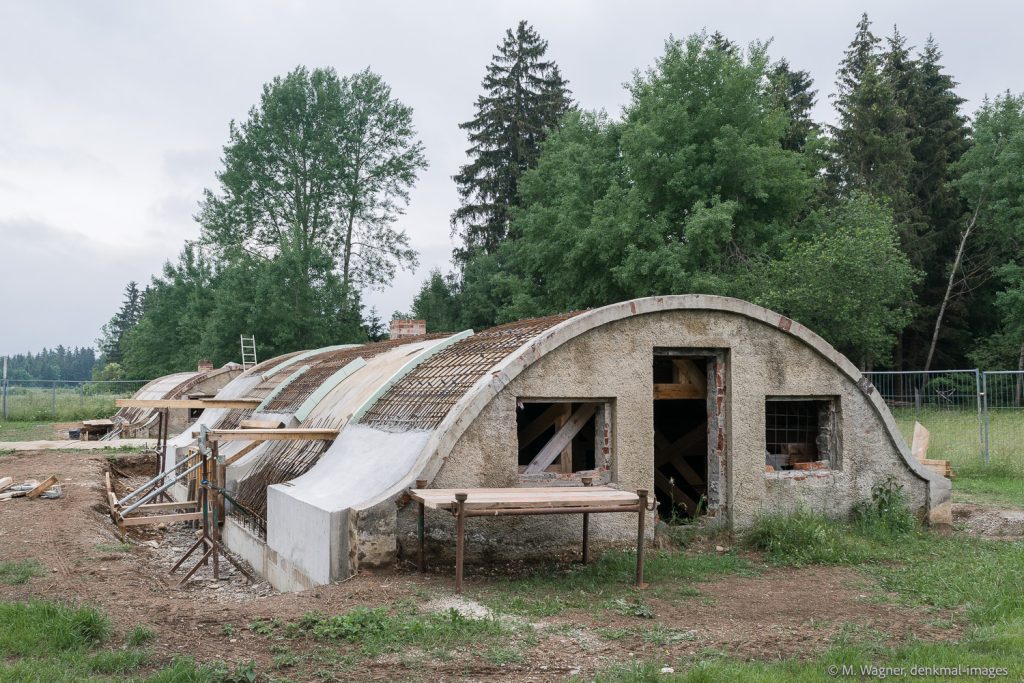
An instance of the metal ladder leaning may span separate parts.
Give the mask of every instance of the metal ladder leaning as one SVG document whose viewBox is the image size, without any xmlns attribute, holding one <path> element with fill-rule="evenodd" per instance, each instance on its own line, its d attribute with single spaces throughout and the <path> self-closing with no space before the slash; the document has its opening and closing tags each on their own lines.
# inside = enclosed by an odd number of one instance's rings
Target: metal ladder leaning
<svg viewBox="0 0 1024 683">
<path fill-rule="evenodd" d="M 254 335 L 245 336 L 241 334 L 240 339 L 243 369 L 248 369 L 257 364 L 256 348 Z"/>
</svg>

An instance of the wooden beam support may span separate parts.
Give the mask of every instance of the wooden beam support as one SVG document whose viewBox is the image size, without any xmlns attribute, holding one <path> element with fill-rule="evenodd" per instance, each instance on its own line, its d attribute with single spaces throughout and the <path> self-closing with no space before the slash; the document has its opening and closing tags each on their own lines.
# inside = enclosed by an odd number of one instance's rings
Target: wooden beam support
<svg viewBox="0 0 1024 683">
<path fill-rule="evenodd" d="M 233 429 L 211 430 L 207 431 L 207 438 L 211 441 L 232 441 L 242 440 L 247 441 L 286 440 L 290 441 L 305 440 L 334 440 L 341 431 L 336 429 L 298 428 L 284 428 L 282 429 Z M 198 436 L 198 432 L 193 432 L 193 436 Z"/>
<path fill-rule="evenodd" d="M 150 524 L 158 524 L 162 523 L 167 524 L 186 521 L 193 521 L 202 519 L 203 512 L 199 511 L 197 512 L 150 516 L 132 517 L 122 518 L 120 522 L 121 526 L 134 526 Z"/>
<path fill-rule="evenodd" d="M 543 472 L 566 448 L 583 427 L 597 411 L 598 403 L 587 403 L 580 406 L 570 418 L 556 433 L 552 438 L 534 458 L 526 468 L 525 473 L 532 474 Z"/>
<path fill-rule="evenodd" d="M 195 508 L 199 505 L 197 501 L 186 501 L 182 502 L 172 502 L 145 504 L 140 506 L 135 510 L 151 512 L 166 510 L 171 510 L 181 508 Z"/>
<path fill-rule="evenodd" d="M 238 452 L 226 458 L 224 463 L 227 467 L 240 459 L 262 444 L 265 440 L 258 440 L 250 443 L 245 446 Z"/>
<path fill-rule="evenodd" d="M 116 399 L 114 404 L 118 407 L 155 408 L 185 408 L 194 409 L 201 408 L 252 409 L 257 407 L 261 404 L 261 399 L 214 399 Z"/>
<path fill-rule="evenodd" d="M 653 396 L 654 400 L 679 399 L 706 399 L 706 390 L 703 390 L 690 384 L 676 384 L 656 383 L 654 385 Z"/>
<path fill-rule="evenodd" d="M 691 516 L 695 514 L 697 505 L 688 495 L 677 486 L 666 476 L 655 470 L 655 485 L 666 493 L 673 500 L 678 504 L 682 504 Z"/>
<path fill-rule="evenodd" d="M 706 396 L 707 390 L 707 378 L 706 373 L 702 371 L 692 359 L 684 358 L 674 358 L 672 361 L 674 368 L 675 382 L 681 384 L 686 384 L 692 386 L 696 390 L 700 392 L 702 398 Z"/>
<path fill-rule="evenodd" d="M 518 449 L 522 450 L 532 443 L 537 438 L 549 428 L 554 425 L 557 420 L 562 414 L 562 404 L 553 404 L 532 422 L 519 432 L 518 437 Z"/>
</svg>

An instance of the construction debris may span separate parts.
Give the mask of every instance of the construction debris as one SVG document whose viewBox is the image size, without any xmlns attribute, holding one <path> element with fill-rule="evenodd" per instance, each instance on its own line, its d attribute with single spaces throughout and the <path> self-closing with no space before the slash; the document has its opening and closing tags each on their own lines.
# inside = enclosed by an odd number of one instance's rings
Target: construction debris
<svg viewBox="0 0 1024 683">
<path fill-rule="evenodd" d="M 52 476 L 40 483 L 36 480 L 29 480 L 17 485 L 10 485 L 11 477 L 0 478 L 0 491 L 6 491 L 0 494 L 0 501 L 21 497 L 54 499 L 62 497 L 62 489 L 57 483 L 57 476 Z"/>
<path fill-rule="evenodd" d="M 44 492 L 48 490 L 57 483 L 57 477 L 53 475 L 27 493 L 27 498 L 34 499 Z"/>
</svg>

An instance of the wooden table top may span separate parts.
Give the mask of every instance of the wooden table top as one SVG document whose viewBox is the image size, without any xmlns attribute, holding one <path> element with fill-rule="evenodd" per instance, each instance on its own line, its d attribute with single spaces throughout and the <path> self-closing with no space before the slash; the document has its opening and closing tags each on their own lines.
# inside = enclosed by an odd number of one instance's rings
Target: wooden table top
<svg viewBox="0 0 1024 683">
<path fill-rule="evenodd" d="M 436 489 L 412 489 L 408 492 L 413 499 L 432 509 L 454 509 L 456 502 L 455 493 L 467 493 L 465 509 L 533 508 L 546 507 L 600 507 L 636 505 L 639 501 L 638 494 L 603 486 L 585 487 L 486 488 Z"/>
</svg>

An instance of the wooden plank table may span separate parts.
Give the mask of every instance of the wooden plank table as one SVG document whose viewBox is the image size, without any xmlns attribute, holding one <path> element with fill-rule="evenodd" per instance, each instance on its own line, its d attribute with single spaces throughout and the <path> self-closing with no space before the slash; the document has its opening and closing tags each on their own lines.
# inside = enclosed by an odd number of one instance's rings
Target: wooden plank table
<svg viewBox="0 0 1024 683">
<path fill-rule="evenodd" d="M 590 486 L 591 478 L 585 477 L 583 487 L 493 488 L 426 489 L 427 480 L 417 480 L 417 488 L 409 489 L 408 494 L 418 505 L 418 567 L 421 572 L 426 571 L 425 548 L 425 512 L 427 508 L 448 511 L 456 518 L 456 593 L 462 593 L 465 534 L 465 521 L 466 517 L 563 514 L 583 514 L 583 533 L 582 558 L 585 565 L 589 559 L 589 515 L 596 513 L 638 513 L 636 586 L 643 588 L 644 556 L 644 531 L 648 492 L 643 488 L 634 493 L 603 486 Z"/>
</svg>

